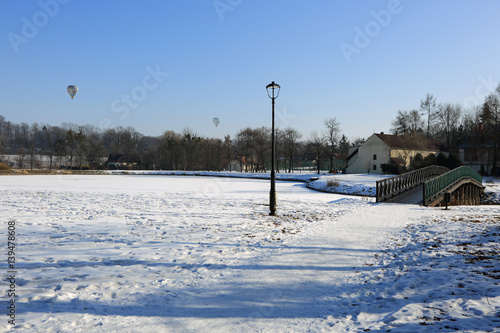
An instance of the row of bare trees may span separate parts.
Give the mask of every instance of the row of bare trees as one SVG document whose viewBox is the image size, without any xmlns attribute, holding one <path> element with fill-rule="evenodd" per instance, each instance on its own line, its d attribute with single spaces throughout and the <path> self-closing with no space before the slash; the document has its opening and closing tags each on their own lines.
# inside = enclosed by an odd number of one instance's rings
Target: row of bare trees
<svg viewBox="0 0 500 333">
<path fill-rule="evenodd" d="M 86 165 L 93 166 L 101 164 L 107 155 L 119 152 L 127 156 L 131 156 L 138 151 L 143 136 L 132 128 L 119 128 L 102 131 L 92 126 L 81 126 L 66 124 L 59 126 L 41 125 L 37 123 L 29 124 L 25 123 L 13 124 L 0 115 L 0 158 L 10 164 L 15 164 L 20 168 L 28 167 L 32 169 L 41 166 L 40 156 L 44 156 L 48 161 L 48 167 L 51 169 L 55 167 L 82 168 Z M 15 161 L 8 159 L 6 155 L 15 156 Z"/>
<path fill-rule="evenodd" d="M 193 170 L 199 169 L 214 170 L 223 170 L 232 158 L 234 149 L 229 135 L 224 140 L 200 137 L 189 129 L 185 129 L 181 134 L 169 131 L 158 137 L 145 136 L 131 127 L 119 127 L 101 130 L 93 126 L 81 126 L 66 124 L 59 126 L 40 125 L 36 123 L 30 125 L 26 123 L 16 124 L 6 121 L 4 117 L 0 115 L 0 161 L 21 168 L 41 168 L 40 156 L 44 156 L 49 169 L 58 168 L 79 169 L 105 167 L 108 157 L 115 157 L 122 166 L 130 168 Z M 16 156 L 13 161 L 9 156 Z"/>
<path fill-rule="evenodd" d="M 236 136 L 235 155 L 240 164 L 241 169 L 254 172 L 265 171 L 271 158 L 271 147 L 269 143 L 271 139 L 271 129 L 264 127 L 254 129 L 248 128 L 239 131 Z M 284 130 L 277 129 L 275 135 L 275 146 L 277 159 L 276 164 L 277 171 L 281 169 L 289 172 L 293 171 L 294 163 L 301 159 L 302 150 L 301 135 L 296 129 L 288 128 Z"/>
<path fill-rule="evenodd" d="M 340 124 L 335 118 L 331 118 L 324 121 L 324 127 L 321 133 L 317 131 L 312 132 L 306 140 L 303 140 L 302 134 L 293 128 L 277 129 L 275 135 L 275 146 L 277 159 L 276 164 L 277 171 L 293 172 L 294 168 L 312 164 L 315 169 L 319 172 L 326 169 L 332 172 L 342 168 L 342 164 L 336 163 L 336 160 L 344 161 L 347 155 L 350 144 L 345 135 L 340 138 Z M 266 166 L 268 166 L 271 156 L 270 145 L 268 144 L 271 139 L 271 133 L 269 128 L 264 127 L 255 129 L 247 128 L 241 131 L 236 135 L 235 154 L 242 168 L 247 171 L 266 171 Z M 324 163 L 329 162 L 328 169 Z"/>
<path fill-rule="evenodd" d="M 0 115 L 0 161 L 21 168 L 41 168 L 40 156 L 44 156 L 48 168 L 92 168 L 120 166 L 130 168 L 174 170 L 230 170 L 236 167 L 241 170 L 254 172 L 265 171 L 269 168 L 271 156 L 270 145 L 271 130 L 267 127 L 255 128 L 247 128 L 239 131 L 233 140 L 228 134 L 224 139 L 201 137 L 188 128 L 179 133 L 168 131 L 157 137 L 145 136 L 131 127 L 119 127 L 102 130 L 91 125 L 81 126 L 66 124 L 55 126 L 23 123 L 15 125 Z M 344 145 L 346 155 L 348 142 L 345 136 L 339 141 L 340 124 L 334 118 L 324 121 L 325 128 L 321 135 L 315 132 L 306 140 L 302 142 L 302 135 L 295 128 L 276 129 L 276 141 L 277 171 L 293 172 L 295 167 L 314 164 L 318 170 L 326 168 L 326 161 L 330 161 L 329 170 L 335 169 L 334 160 L 339 157 L 340 146 Z"/>
<path fill-rule="evenodd" d="M 203 138 L 199 136 L 190 129 L 186 128 L 179 134 L 172 131 L 166 131 L 160 136 L 156 138 L 156 146 L 151 146 L 151 150 L 150 158 L 144 168 L 149 169 L 180 170 L 201 170 L 218 171 L 226 169 L 230 164 L 233 159 L 234 149 L 230 135 L 225 136 L 224 140 L 213 138 Z"/>
</svg>

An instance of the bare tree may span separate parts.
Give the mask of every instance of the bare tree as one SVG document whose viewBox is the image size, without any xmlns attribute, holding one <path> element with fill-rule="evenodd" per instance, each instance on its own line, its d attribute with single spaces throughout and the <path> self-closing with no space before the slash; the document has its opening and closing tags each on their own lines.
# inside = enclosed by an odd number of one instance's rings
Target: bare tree
<svg viewBox="0 0 500 333">
<path fill-rule="evenodd" d="M 182 135 L 181 144 L 181 148 L 184 154 L 183 155 L 184 157 L 183 170 L 196 170 L 195 161 L 196 156 L 197 158 L 197 153 L 199 146 L 201 142 L 201 138 L 194 132 L 189 128 L 184 128 Z"/>
<path fill-rule="evenodd" d="M 350 147 L 354 148 L 359 147 L 367 141 L 363 138 L 356 137 L 350 145 Z"/>
<path fill-rule="evenodd" d="M 232 141 L 230 135 L 226 135 L 224 138 L 224 144 L 223 142 L 224 148 L 224 160 L 223 165 L 228 166 L 231 173 L 231 167 L 231 161 L 233 160 L 234 156 L 234 146 Z"/>
<path fill-rule="evenodd" d="M 37 143 L 39 140 L 40 126 L 36 123 L 32 124 L 31 126 L 26 123 L 21 123 L 18 127 L 16 135 L 16 139 L 18 142 L 20 149 L 19 153 L 21 156 L 24 155 L 24 149 L 26 149 L 28 153 L 30 160 L 30 168 L 32 171 L 36 162 Z M 22 165 L 22 159 L 21 162 Z"/>
<path fill-rule="evenodd" d="M 83 154 L 90 168 L 93 169 L 95 165 L 100 163 L 106 152 L 105 148 L 104 148 L 102 135 L 99 129 L 90 125 L 82 127 L 83 138 L 81 146 Z"/>
<path fill-rule="evenodd" d="M 406 111 L 404 111 L 398 110 L 398 113 L 395 120 L 392 121 L 392 126 L 394 127 L 390 130 L 397 134 L 404 135 L 408 133 L 409 131 L 409 120 Z"/>
<path fill-rule="evenodd" d="M 310 135 L 307 144 L 307 151 L 312 154 L 316 163 L 317 167 L 317 173 L 320 174 L 321 166 L 321 160 L 327 156 L 326 151 L 327 146 L 327 142 L 325 141 L 324 137 L 320 136 L 315 130 Z"/>
<path fill-rule="evenodd" d="M 47 149 L 46 150 L 49 156 L 49 170 L 52 170 L 53 164 L 53 158 L 55 154 L 57 149 L 64 146 L 65 139 L 66 135 L 65 131 L 59 127 L 55 126 L 49 126 L 47 125 L 42 128 L 45 144 Z"/>
<path fill-rule="evenodd" d="M 325 140 L 328 146 L 327 153 L 328 157 L 330 161 L 330 173 L 334 173 L 334 164 L 335 154 L 337 149 L 339 137 L 340 128 L 340 124 L 335 118 L 331 118 L 324 121 L 325 128 L 323 134 Z"/>
<path fill-rule="evenodd" d="M 15 144 L 14 125 L 10 121 L 6 121 L 4 117 L 0 115 L 0 154 L 10 154 L 14 153 Z"/>
<path fill-rule="evenodd" d="M 156 167 L 160 165 L 159 158 L 159 151 L 160 141 L 158 137 L 148 136 L 144 136 L 143 137 L 141 133 L 141 137 L 138 143 L 138 150 L 137 155 L 140 162 L 140 167 L 146 169 L 152 169 L 156 170 Z"/>
<path fill-rule="evenodd" d="M 282 163 L 284 163 L 284 131 L 276 127 L 275 132 L 275 137 L 274 135 L 275 141 L 275 172 L 279 172 Z M 286 164 L 284 168 L 286 169 Z"/>
<path fill-rule="evenodd" d="M 262 127 L 254 130 L 253 136 L 254 144 L 254 150 L 256 159 L 255 163 L 256 167 L 256 171 L 266 171 L 266 160 L 268 160 L 271 149 L 270 150 L 271 133 L 271 129 L 266 127 Z"/>
<path fill-rule="evenodd" d="M 437 138 L 445 142 L 447 148 L 451 150 L 455 148 L 451 141 L 453 137 L 457 131 L 460 119 L 462 112 L 462 107 L 457 104 L 444 103 L 446 104 L 440 104 L 436 116 L 436 120 Z"/>
<path fill-rule="evenodd" d="M 437 107 L 436 100 L 434 96 L 430 94 L 427 94 L 425 100 L 421 100 L 420 109 L 421 112 L 427 113 L 427 137 L 430 137 L 430 132 L 432 124 L 432 122 L 435 117 L 435 113 L 437 109 Z"/>
<path fill-rule="evenodd" d="M 181 139 L 180 135 L 172 131 L 166 131 L 160 136 L 159 141 L 159 153 L 160 169 L 169 169 L 176 170 L 179 168 L 181 159 L 180 154 Z"/>
<path fill-rule="evenodd" d="M 491 175 L 496 176 L 498 175 L 497 167 L 500 153 L 500 128 L 499 130 L 500 122 L 500 84 L 496 91 L 496 94 L 491 94 L 486 97 L 482 109 L 481 118 L 482 126 L 486 136 L 486 139 L 490 142 L 491 148 L 492 166 Z"/>
<path fill-rule="evenodd" d="M 119 133 L 121 148 L 125 157 L 125 161 L 129 163 L 132 162 L 137 162 L 138 156 L 139 151 L 138 151 L 140 140 L 142 139 L 143 135 L 134 129 L 134 128 L 130 126 L 125 128 L 119 128 Z"/>
<path fill-rule="evenodd" d="M 410 134 L 423 133 L 424 123 L 418 110 L 415 109 L 408 112 L 409 125 L 410 130 Z"/>
<path fill-rule="evenodd" d="M 5 119 L 4 117 L 0 115 L 0 162 L 2 162 L 4 158 L 3 157 L 4 152 L 5 152 L 8 145 L 8 138 L 5 132 Z"/>
<path fill-rule="evenodd" d="M 252 166 L 254 158 L 254 152 L 253 148 L 254 144 L 253 137 L 253 131 L 250 127 L 245 129 L 241 130 L 237 133 L 236 138 L 236 156 L 239 161 L 242 171 L 244 167 L 245 172 L 249 172 L 248 168 L 249 164 L 253 172 L 253 168 Z"/>
<path fill-rule="evenodd" d="M 392 127 L 393 125 L 392 132 L 402 135 L 406 135 L 423 132 L 424 121 L 421 118 L 420 114 L 418 110 L 404 111 L 399 110 L 395 120 L 392 121 Z"/>
<path fill-rule="evenodd" d="M 107 129 L 103 135 L 103 142 L 106 148 L 111 154 L 116 155 L 123 155 L 123 160 L 128 163 L 138 162 L 139 148 L 139 144 L 143 136 L 143 135 L 130 126 L 125 128 L 118 126 L 119 127 Z"/>
<path fill-rule="evenodd" d="M 102 136 L 103 138 L 103 144 L 108 152 L 113 155 L 123 154 L 120 133 L 120 129 L 122 129 L 122 127 L 118 127 L 116 128 L 109 128 L 105 130 Z"/>
<path fill-rule="evenodd" d="M 290 128 L 284 129 L 284 154 L 285 160 L 288 164 L 288 171 L 289 173 L 293 172 L 294 162 L 294 158 L 297 153 L 300 146 L 299 141 L 302 136 L 297 130 Z"/>
<path fill-rule="evenodd" d="M 205 170 L 212 171 L 220 171 L 222 163 L 222 158 L 224 154 L 224 149 L 222 140 L 217 138 L 206 138 L 202 140 L 202 146 L 204 153 L 204 158 Z"/>
<path fill-rule="evenodd" d="M 66 130 L 66 136 L 65 140 L 66 144 L 66 156 L 69 156 L 69 169 L 73 169 L 73 160 L 79 149 L 79 148 L 82 144 L 84 137 L 82 132 L 81 129 L 75 128 L 71 128 Z"/>
<path fill-rule="evenodd" d="M 249 165 L 252 172 L 259 171 L 266 171 L 266 162 L 269 161 L 270 156 L 270 145 L 271 129 L 264 127 L 255 129 L 247 128 L 237 133 L 236 140 L 236 154 L 241 165 L 245 167 L 245 171 L 249 171 L 248 169 Z"/>
</svg>

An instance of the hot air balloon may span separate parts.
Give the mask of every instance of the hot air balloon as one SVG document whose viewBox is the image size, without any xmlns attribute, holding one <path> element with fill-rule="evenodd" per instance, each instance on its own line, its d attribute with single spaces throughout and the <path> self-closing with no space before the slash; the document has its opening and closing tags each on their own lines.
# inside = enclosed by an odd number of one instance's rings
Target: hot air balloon
<svg viewBox="0 0 500 333">
<path fill-rule="evenodd" d="M 213 117 L 213 122 L 216 126 L 217 127 L 219 125 L 220 121 L 221 120 L 217 117 L 215 117 L 214 119 Z"/>
<path fill-rule="evenodd" d="M 75 85 L 69 85 L 67 88 L 68 94 L 71 96 L 72 100 L 78 91 L 78 87 Z"/>
</svg>

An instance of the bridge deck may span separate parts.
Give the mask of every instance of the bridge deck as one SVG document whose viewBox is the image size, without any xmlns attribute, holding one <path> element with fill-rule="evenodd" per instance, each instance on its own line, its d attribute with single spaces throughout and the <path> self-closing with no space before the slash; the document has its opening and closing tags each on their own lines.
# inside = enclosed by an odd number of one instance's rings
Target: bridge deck
<svg viewBox="0 0 500 333">
<path fill-rule="evenodd" d="M 423 185 L 418 185 L 412 189 L 405 192 L 401 194 L 394 196 L 390 198 L 385 201 L 387 203 L 394 203 L 415 204 L 422 205 L 423 203 Z"/>
</svg>

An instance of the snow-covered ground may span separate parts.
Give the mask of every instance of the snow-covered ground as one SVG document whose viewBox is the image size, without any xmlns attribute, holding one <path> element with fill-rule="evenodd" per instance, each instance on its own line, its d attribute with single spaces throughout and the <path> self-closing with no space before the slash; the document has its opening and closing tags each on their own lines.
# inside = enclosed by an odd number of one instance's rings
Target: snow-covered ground
<svg viewBox="0 0 500 333">
<path fill-rule="evenodd" d="M 394 175 L 360 174 L 336 174 L 334 175 L 326 173 L 296 173 L 276 173 L 276 180 L 306 182 L 308 188 L 331 193 L 370 196 L 375 196 L 375 187 L 376 181 L 393 176 Z M 112 174 L 152 175 L 178 175 L 222 177 L 260 179 L 270 179 L 270 173 L 222 172 L 184 171 L 119 171 L 106 171 Z"/>
<path fill-rule="evenodd" d="M 500 325 L 499 205 L 452 207 L 448 210 L 397 204 L 374 204 L 372 198 L 311 191 L 303 182 L 277 182 L 279 217 L 268 217 L 269 181 L 259 179 L 121 174 L 85 176 L 65 175 L 43 176 L 0 176 L 1 243 L 7 253 L 8 226 L 15 222 L 16 327 L 9 325 L 7 315 L 0 322 L 0 331 L 53 332 L 355 332 L 363 331 L 424 332 L 450 331 L 473 332 L 494 332 Z M 336 175 L 336 181 L 360 191 L 374 187 L 377 176 Z M 2 307 L 5 312 L 11 298 L 7 295 L 9 266 L 5 257 L 0 263 L 3 279 Z M 498 186 L 493 181 L 488 189 L 494 193 Z M 315 175 L 301 175 L 303 181 Z M 327 182 L 326 176 L 313 182 Z"/>
<path fill-rule="evenodd" d="M 500 179 L 492 177 L 483 177 L 483 185 L 485 188 L 485 201 L 490 204 L 500 204 Z"/>
</svg>

